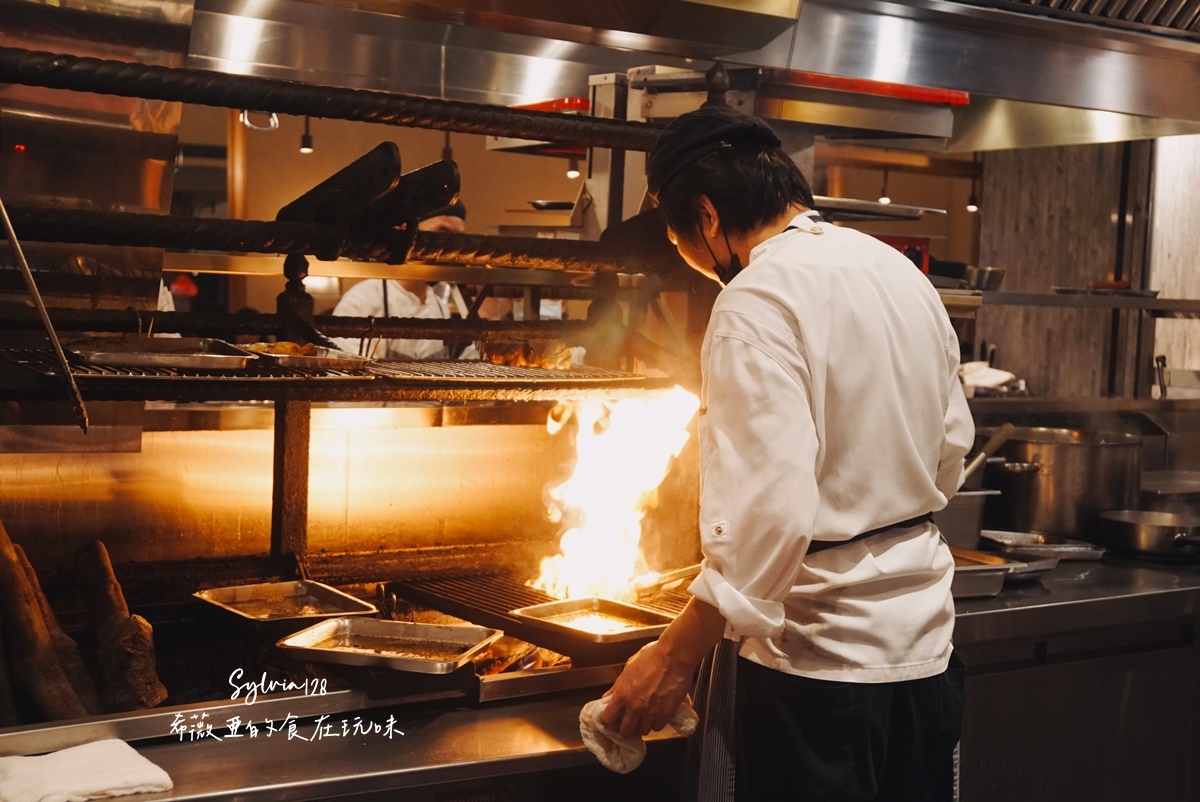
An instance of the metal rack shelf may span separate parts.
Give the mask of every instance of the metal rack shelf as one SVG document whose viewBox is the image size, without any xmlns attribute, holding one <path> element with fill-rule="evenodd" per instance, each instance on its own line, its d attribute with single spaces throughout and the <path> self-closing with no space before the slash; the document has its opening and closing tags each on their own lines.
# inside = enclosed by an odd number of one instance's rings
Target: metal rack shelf
<svg viewBox="0 0 1200 802">
<path fill-rule="evenodd" d="M 1104 310 L 1125 309 L 1147 312 L 1159 318 L 1200 318 L 1200 299 L 1173 299 L 1155 298 L 1146 296 L 1096 292 L 1064 293 L 1049 293 L 986 291 L 981 294 L 984 305 L 1002 305 L 1100 309 Z"/>
</svg>

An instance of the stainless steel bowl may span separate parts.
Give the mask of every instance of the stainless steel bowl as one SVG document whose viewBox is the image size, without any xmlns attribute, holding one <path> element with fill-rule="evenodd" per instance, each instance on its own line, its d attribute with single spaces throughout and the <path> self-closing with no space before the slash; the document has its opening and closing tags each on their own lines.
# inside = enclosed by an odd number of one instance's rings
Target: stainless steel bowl
<svg viewBox="0 0 1200 802">
<path fill-rule="evenodd" d="M 964 275 L 968 289 L 981 290 L 995 290 L 999 289 L 1006 273 L 1006 269 L 998 267 L 967 265 Z"/>
</svg>

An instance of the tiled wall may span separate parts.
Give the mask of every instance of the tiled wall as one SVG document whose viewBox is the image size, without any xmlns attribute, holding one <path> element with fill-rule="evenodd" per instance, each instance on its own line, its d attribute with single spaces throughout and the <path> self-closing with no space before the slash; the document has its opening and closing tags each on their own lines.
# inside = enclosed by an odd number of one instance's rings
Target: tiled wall
<svg viewBox="0 0 1200 802">
<path fill-rule="evenodd" d="M 1160 290 L 1163 297 L 1200 299 L 1200 135 L 1163 138 L 1157 141 L 1150 268 L 1151 289 Z M 1159 320 L 1156 332 L 1156 354 L 1165 355 L 1169 366 L 1200 371 L 1200 320 Z"/>
</svg>

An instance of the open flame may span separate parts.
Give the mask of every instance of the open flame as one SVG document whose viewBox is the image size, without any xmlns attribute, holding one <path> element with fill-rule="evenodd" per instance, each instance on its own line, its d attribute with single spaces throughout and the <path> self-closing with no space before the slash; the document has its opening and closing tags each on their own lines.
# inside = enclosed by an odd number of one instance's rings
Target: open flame
<svg viewBox="0 0 1200 802">
<path fill-rule="evenodd" d="M 677 386 L 668 393 L 650 398 L 609 401 L 582 400 L 569 407 L 560 406 L 551 414 L 547 427 L 556 432 L 573 412 L 579 426 L 576 438 L 577 461 L 573 473 L 565 482 L 547 489 L 547 506 L 552 520 L 562 522 L 565 529 L 560 541 L 560 554 L 542 560 L 540 576 L 529 584 L 559 599 L 598 596 L 612 599 L 635 598 L 634 579 L 648 570 L 640 549 L 641 523 L 646 511 L 656 503 L 656 490 L 689 438 L 688 425 L 700 405 L 695 395 Z"/>
</svg>

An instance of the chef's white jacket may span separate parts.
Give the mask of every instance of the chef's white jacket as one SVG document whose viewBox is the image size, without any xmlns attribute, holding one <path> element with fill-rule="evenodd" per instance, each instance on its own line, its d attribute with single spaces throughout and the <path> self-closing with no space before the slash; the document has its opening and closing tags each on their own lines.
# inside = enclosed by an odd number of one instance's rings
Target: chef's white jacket
<svg viewBox="0 0 1200 802">
<path fill-rule="evenodd" d="M 845 539 L 944 507 L 961 483 L 963 460 L 973 441 L 974 428 L 958 376 L 959 344 L 936 290 L 902 254 L 864 234 L 801 215 L 791 222 L 797 228 L 773 237 L 752 250 L 747 267 L 718 296 L 702 349 L 701 470 L 701 538 L 705 561 L 689 591 L 719 609 L 728 622 L 726 637 L 741 641 L 741 656 L 791 674 L 832 681 L 889 682 L 932 676 L 944 670 L 950 655 L 954 613 L 951 591 L 953 560 L 933 523 L 902 528 L 809 555 L 810 542 Z"/>
<path fill-rule="evenodd" d="M 424 302 L 395 280 L 366 280 L 353 285 L 341 298 L 333 311 L 334 315 L 357 317 L 384 317 L 384 289 L 386 285 L 388 316 L 433 319 L 449 318 L 448 285 L 442 282 L 428 288 Z M 373 358 L 381 360 L 447 359 L 447 349 L 442 340 L 384 339 L 374 350 Z M 350 338 L 334 338 L 341 350 L 359 354 L 362 340 Z M 375 346 L 372 341 L 366 347 Z"/>
</svg>

